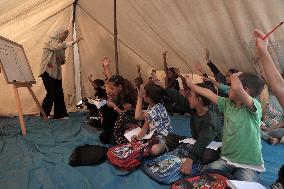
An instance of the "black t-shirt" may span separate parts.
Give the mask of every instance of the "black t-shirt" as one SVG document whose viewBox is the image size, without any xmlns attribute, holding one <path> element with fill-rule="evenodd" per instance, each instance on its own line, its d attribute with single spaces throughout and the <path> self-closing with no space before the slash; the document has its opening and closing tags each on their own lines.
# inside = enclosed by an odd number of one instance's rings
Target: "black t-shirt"
<svg viewBox="0 0 284 189">
<path fill-rule="evenodd" d="M 169 87 L 168 85 L 169 88 L 173 88 L 177 90 L 178 92 L 180 90 L 179 83 L 177 79 L 173 78 L 168 80 L 168 83 Z"/>
</svg>

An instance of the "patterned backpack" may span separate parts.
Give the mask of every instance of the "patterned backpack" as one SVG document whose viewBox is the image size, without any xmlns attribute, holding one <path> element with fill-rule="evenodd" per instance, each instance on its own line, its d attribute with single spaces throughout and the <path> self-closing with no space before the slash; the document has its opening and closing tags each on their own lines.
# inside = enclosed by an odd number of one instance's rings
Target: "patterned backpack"
<svg viewBox="0 0 284 189">
<path fill-rule="evenodd" d="M 172 185 L 172 189 L 230 189 L 230 188 L 227 184 L 228 178 L 220 174 L 214 173 L 200 173 L 199 175 L 191 177 L 184 179 L 178 181 Z"/>
<path fill-rule="evenodd" d="M 182 144 L 179 146 L 174 150 L 170 152 L 168 152 L 156 158 L 150 160 L 146 160 L 143 164 L 142 168 L 145 173 L 151 178 L 156 181 L 160 183 L 166 184 L 170 184 L 180 179 L 184 176 L 180 170 L 181 170 L 181 166 L 183 162 L 183 158 L 188 157 L 191 151 L 192 147 L 192 145 L 188 144 Z M 199 172 L 202 166 L 201 162 L 197 162 L 193 164 L 192 169 L 192 174 L 194 175 Z"/>
<path fill-rule="evenodd" d="M 107 157 L 110 162 L 115 166 L 120 169 L 124 171 L 131 171 L 138 167 L 146 156 L 148 156 L 149 153 L 152 147 L 155 143 L 155 141 L 151 140 L 146 141 L 142 140 L 140 141 L 136 141 L 132 143 L 121 144 L 113 147 L 108 150 L 107 153 Z"/>
</svg>

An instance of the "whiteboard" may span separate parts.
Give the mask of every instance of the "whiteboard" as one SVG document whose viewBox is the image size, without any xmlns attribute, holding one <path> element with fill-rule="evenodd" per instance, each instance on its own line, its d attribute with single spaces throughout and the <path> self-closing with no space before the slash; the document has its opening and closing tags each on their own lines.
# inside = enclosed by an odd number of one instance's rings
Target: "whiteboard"
<svg viewBox="0 0 284 189">
<path fill-rule="evenodd" d="M 22 45 L 12 41 L 0 36 L 0 62 L 2 66 L 2 68 L 8 84 L 17 83 L 25 83 L 27 82 L 35 84 L 35 80 L 23 48 Z"/>
</svg>

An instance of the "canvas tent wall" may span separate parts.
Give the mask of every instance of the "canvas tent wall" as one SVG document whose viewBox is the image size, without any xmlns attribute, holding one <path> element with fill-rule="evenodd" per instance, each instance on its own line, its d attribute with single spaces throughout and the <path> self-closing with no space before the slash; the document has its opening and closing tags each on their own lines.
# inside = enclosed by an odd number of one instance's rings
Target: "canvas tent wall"
<svg viewBox="0 0 284 189">
<path fill-rule="evenodd" d="M 224 73 L 227 68 L 238 68 L 245 71 L 255 71 L 253 66 L 254 58 L 254 42 L 252 36 L 253 29 L 258 28 L 266 32 L 283 20 L 284 4 L 283 0 L 273 0 L 267 1 L 259 0 L 251 1 L 237 0 L 233 1 L 219 0 L 215 1 L 201 0 L 118 0 L 117 5 L 117 14 L 119 38 L 119 61 L 120 73 L 132 81 L 136 76 L 136 64 L 141 64 L 144 78 L 150 73 L 152 68 L 162 69 L 162 52 L 167 49 L 169 57 L 169 64 L 180 68 L 184 73 L 193 72 L 198 73 L 193 67 L 197 60 L 204 61 L 204 50 L 205 46 L 210 49 L 212 59 Z M 24 47 L 37 83 L 33 88 L 39 100 L 43 99 L 45 92 L 41 79 L 37 77 L 40 62 L 43 43 L 54 29 L 61 26 L 71 27 L 71 22 L 73 14 L 72 0 L 28 0 L 24 1 L 14 0 L 2 0 L 0 7 L 0 35 L 22 44 Z M 107 56 L 114 61 L 113 28 L 113 0 L 79 0 L 77 5 L 75 22 L 78 27 L 77 32 L 85 38 L 79 44 L 82 96 L 91 96 L 94 92 L 87 78 L 92 73 L 94 78 L 102 77 L 102 69 L 100 63 L 103 56 Z M 67 61 L 63 69 L 63 81 L 66 104 L 71 110 L 75 103 L 75 88 L 73 52 L 70 48 L 67 52 Z M 6 84 L 3 74 L 0 74 L 0 115 L 17 113 L 11 86 Z M 284 27 L 280 27 L 270 38 L 270 50 L 276 63 L 284 68 Z M 39 111 L 26 91 L 20 91 L 24 113 L 35 113 Z M 113 63 L 111 67 L 113 72 L 115 67 Z"/>
</svg>

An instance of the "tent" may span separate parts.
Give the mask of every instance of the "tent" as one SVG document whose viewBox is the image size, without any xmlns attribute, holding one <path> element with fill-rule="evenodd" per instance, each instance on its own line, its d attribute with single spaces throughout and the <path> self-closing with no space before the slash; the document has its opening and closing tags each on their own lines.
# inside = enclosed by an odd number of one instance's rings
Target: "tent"
<svg viewBox="0 0 284 189">
<path fill-rule="evenodd" d="M 264 1 L 260 0 L 252 1 L 227 1 L 223 0 L 211 1 L 201 0 L 197 1 L 183 0 L 120 0 L 117 4 L 118 44 L 120 74 L 132 81 L 137 76 L 136 65 L 141 63 L 143 78 L 148 77 L 152 69 L 163 69 L 162 52 L 167 49 L 169 58 L 169 64 L 178 67 L 185 73 L 198 73 L 194 66 L 197 60 L 204 61 L 204 47 L 210 49 L 212 61 L 224 72 L 229 68 L 237 68 L 244 71 L 256 72 L 255 63 L 254 43 L 252 32 L 255 27 L 267 32 L 283 20 L 284 2 L 280 0 Z M 2 0 L 0 8 L 0 35 L 23 45 L 37 83 L 33 87 L 34 92 L 41 102 L 46 92 L 38 74 L 43 44 L 52 31 L 61 26 L 69 27 L 71 32 L 73 27 L 72 23 L 73 18 L 76 26 L 75 31 L 85 39 L 78 44 L 78 51 L 69 48 L 67 52 L 67 61 L 63 69 L 63 81 L 65 96 L 65 101 L 70 111 L 76 102 L 76 93 L 82 96 L 90 96 L 95 92 L 86 77 L 91 74 L 96 78 L 103 77 L 100 63 L 103 56 L 108 56 L 112 61 L 111 67 L 114 73 L 115 67 L 114 63 L 113 20 L 113 0 L 77 0 L 74 7 L 74 0 Z M 0 74 L 0 115 L 18 114 L 17 113 L 12 87 L 6 83 L 3 74 Z M 280 28 L 270 38 L 269 50 L 271 51 L 274 60 L 280 70 L 284 68 L 284 55 L 282 50 L 284 46 L 284 27 Z M 24 114 L 38 113 L 37 107 L 27 90 L 21 89 L 20 93 Z M 73 55 L 78 52 L 79 57 Z"/>
</svg>

